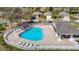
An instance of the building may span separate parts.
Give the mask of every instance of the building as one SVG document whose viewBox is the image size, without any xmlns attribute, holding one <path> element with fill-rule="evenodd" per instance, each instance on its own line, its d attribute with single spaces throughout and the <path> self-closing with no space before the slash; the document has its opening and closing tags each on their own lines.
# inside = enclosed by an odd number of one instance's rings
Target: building
<svg viewBox="0 0 79 59">
<path fill-rule="evenodd" d="M 79 23 L 79 14 L 77 14 L 73 17 L 76 19 L 73 21 Z"/>
<path fill-rule="evenodd" d="M 69 13 L 68 13 L 64 11 L 63 11 L 58 14 L 62 19 L 64 21 L 70 21 L 70 17 Z"/>
<path fill-rule="evenodd" d="M 41 12 L 37 11 L 33 13 L 33 19 L 34 17 L 33 21 L 38 22 L 39 22 L 39 17 L 43 14 Z"/>
<path fill-rule="evenodd" d="M 57 21 L 59 22 L 55 22 L 54 28 L 60 38 L 79 38 L 79 30 L 73 27 L 72 23 L 67 21 Z"/>
<path fill-rule="evenodd" d="M 46 21 L 51 22 L 49 21 L 53 21 L 52 17 L 51 12 L 45 12 L 44 15 L 46 17 Z"/>
</svg>

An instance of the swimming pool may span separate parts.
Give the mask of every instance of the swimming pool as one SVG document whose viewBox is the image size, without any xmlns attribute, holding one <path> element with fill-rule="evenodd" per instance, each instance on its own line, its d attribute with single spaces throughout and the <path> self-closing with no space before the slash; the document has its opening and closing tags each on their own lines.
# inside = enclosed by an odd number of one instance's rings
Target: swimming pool
<svg viewBox="0 0 79 59">
<path fill-rule="evenodd" d="M 42 40 L 43 36 L 43 32 L 41 28 L 35 27 L 30 29 L 23 31 L 25 32 L 23 32 L 18 35 L 22 38 L 33 41 L 37 41 Z"/>
</svg>

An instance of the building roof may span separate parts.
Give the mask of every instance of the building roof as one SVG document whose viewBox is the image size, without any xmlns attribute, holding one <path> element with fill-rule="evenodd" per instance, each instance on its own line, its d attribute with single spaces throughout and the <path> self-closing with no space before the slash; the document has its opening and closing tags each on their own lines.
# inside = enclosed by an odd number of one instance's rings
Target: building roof
<svg viewBox="0 0 79 59">
<path fill-rule="evenodd" d="M 45 11 L 44 16 L 51 16 L 51 12 L 46 12 Z"/>
<path fill-rule="evenodd" d="M 61 12 L 57 15 L 64 17 L 65 16 L 69 16 L 69 13 L 68 13 L 64 11 Z"/>
<path fill-rule="evenodd" d="M 75 18 L 78 18 L 79 20 L 79 14 L 77 14 L 76 13 Z"/>
<path fill-rule="evenodd" d="M 65 21 L 57 21 L 59 22 L 55 22 L 56 28 L 57 33 L 60 35 L 79 35 L 79 30 L 75 28 L 71 25 L 71 22 Z"/>
<path fill-rule="evenodd" d="M 42 13 L 38 11 L 37 11 L 32 14 L 34 15 L 42 15 Z"/>
</svg>

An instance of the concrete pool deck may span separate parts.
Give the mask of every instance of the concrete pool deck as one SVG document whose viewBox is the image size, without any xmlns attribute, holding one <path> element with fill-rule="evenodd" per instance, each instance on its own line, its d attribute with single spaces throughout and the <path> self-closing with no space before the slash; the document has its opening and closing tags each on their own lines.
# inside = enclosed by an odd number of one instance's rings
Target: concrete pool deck
<svg viewBox="0 0 79 59">
<path fill-rule="evenodd" d="M 8 36 L 8 39 L 10 39 L 10 41 L 15 43 L 16 44 L 20 42 L 24 42 L 33 44 L 37 44 L 41 46 L 74 46 L 76 42 L 76 41 L 71 42 L 71 41 L 67 39 L 67 40 L 58 41 L 58 37 L 56 35 L 55 31 L 54 31 L 52 26 L 50 25 L 38 25 L 40 26 L 36 26 L 42 28 L 43 29 L 44 37 L 41 41 L 32 41 L 24 39 L 19 37 L 19 34 L 24 31 L 24 30 L 17 32 L 16 31 L 12 33 Z"/>
</svg>

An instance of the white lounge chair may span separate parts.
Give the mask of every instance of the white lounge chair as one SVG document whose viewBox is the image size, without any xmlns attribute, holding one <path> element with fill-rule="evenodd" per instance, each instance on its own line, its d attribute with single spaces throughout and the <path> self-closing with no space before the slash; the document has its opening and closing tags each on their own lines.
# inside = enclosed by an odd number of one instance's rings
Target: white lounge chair
<svg viewBox="0 0 79 59">
<path fill-rule="evenodd" d="M 59 43 L 61 40 L 62 42 L 61 38 L 58 38 Z"/>
<path fill-rule="evenodd" d="M 25 43 L 21 46 L 25 46 L 27 44 Z"/>
<path fill-rule="evenodd" d="M 20 45 L 21 45 L 24 43 L 22 42 L 17 43 Z"/>
<path fill-rule="evenodd" d="M 30 45 L 27 47 L 32 47 L 33 45 L 34 44 L 29 44 Z"/>
<path fill-rule="evenodd" d="M 34 44 L 34 47 L 38 47 L 40 45 Z"/>
<path fill-rule="evenodd" d="M 26 43 L 25 46 L 26 47 L 27 47 L 31 44 Z"/>
</svg>

